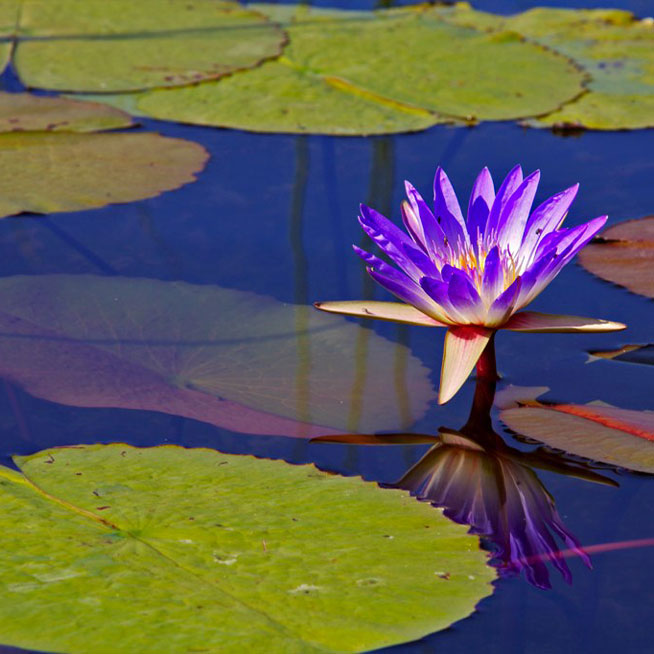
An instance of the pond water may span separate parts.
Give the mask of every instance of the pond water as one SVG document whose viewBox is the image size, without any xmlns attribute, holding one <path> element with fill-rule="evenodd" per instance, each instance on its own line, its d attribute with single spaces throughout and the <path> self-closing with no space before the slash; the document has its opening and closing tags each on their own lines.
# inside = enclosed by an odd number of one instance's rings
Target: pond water
<svg viewBox="0 0 654 654">
<path fill-rule="evenodd" d="M 607 212 L 610 224 L 653 213 L 654 131 L 587 133 L 568 137 L 506 123 L 489 123 L 470 128 L 435 127 L 417 134 L 367 138 L 265 135 L 144 120 L 147 129 L 202 143 L 212 155 L 209 163 L 196 182 L 151 200 L 49 217 L 25 216 L 0 220 L 1 275 L 100 275 L 186 282 L 254 292 L 285 303 L 308 304 L 318 300 L 371 298 L 388 299 L 382 290 L 371 285 L 350 244 L 362 242 L 356 209 L 362 201 L 397 219 L 405 178 L 427 195 L 437 163 L 443 166 L 463 198 L 479 169 L 486 164 L 498 180 L 518 161 L 526 171 L 542 169 L 538 201 L 578 181 L 582 186 L 567 220 L 571 226 Z M 631 548 L 593 554 L 591 571 L 575 556 L 568 560 L 574 581 L 568 586 L 554 568 L 550 570 L 551 591 L 536 588 L 519 575 L 498 579 L 495 594 L 483 601 L 473 616 L 421 641 L 383 650 L 390 652 L 468 653 L 478 648 L 492 654 L 568 652 L 651 652 L 653 639 L 650 599 L 654 582 L 653 549 Z M 4 464 L 13 455 L 73 443 L 122 441 L 142 447 L 168 443 L 317 464 L 322 469 L 392 484 L 426 453 L 430 445 L 369 446 L 311 443 L 304 439 L 240 433 L 199 421 L 155 411 L 77 407 L 41 399 L 8 381 L 0 381 L 0 446 Z M 624 344 L 651 342 L 652 302 L 605 283 L 573 264 L 532 305 L 533 310 L 600 317 L 627 322 L 629 330 L 615 334 L 562 335 L 501 333 L 496 342 L 501 385 L 547 386 L 550 400 L 575 404 L 598 400 L 624 408 L 653 411 L 654 372 L 650 367 L 588 360 L 587 350 L 615 349 Z M 563 523 L 584 546 L 654 537 L 650 515 L 654 486 L 647 476 L 607 469 L 600 472 L 618 485 L 602 485 L 550 471 L 538 471 L 539 479 L 553 497 Z M 472 378 L 449 404 L 438 407 L 435 396 L 425 414 L 408 426 L 404 417 L 375 431 L 437 433 L 440 426 L 460 428 L 467 419 L 475 384 Z M 435 330 L 378 323 L 365 325 L 387 339 L 404 345 L 428 368 L 430 381 L 437 389 L 443 336 Z M 395 402 L 410 401 L 411 386 L 396 365 L 389 389 Z M 288 391 L 291 400 L 312 373 L 310 353 L 305 352 Z M 641 0 L 603 2 L 580 0 L 575 6 L 620 6 L 645 16 L 649 4 Z M 493 0 L 478 4 L 481 9 L 508 13 L 541 3 Z M 511 447 L 528 452 L 535 447 L 512 438 L 494 415 L 496 429 Z M 370 8 L 374 1 L 319 1 L 315 5 Z M 342 411 L 351 413 L 356 402 L 343 387 Z M 362 364 L 360 384 L 370 383 Z M 548 4 L 571 6 L 563 0 Z"/>
</svg>

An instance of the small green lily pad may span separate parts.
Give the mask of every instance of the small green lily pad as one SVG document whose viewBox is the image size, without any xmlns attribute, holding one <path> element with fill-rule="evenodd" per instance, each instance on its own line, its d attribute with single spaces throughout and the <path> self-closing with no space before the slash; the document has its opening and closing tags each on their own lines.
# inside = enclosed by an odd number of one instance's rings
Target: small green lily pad
<svg viewBox="0 0 654 654">
<path fill-rule="evenodd" d="M 48 213 L 74 211 L 100 207 L 112 203 L 127 202 L 149 198 L 195 180 L 195 175 L 203 169 L 208 157 L 206 150 L 197 143 L 143 132 L 93 133 L 132 126 L 131 118 L 124 112 L 96 103 L 83 102 L 65 98 L 39 97 L 26 93 L 0 93 L 0 164 L 4 172 L 0 180 L 0 217 L 23 213 Z"/>
<path fill-rule="evenodd" d="M 37 96 L 26 93 L 8 93 L 0 92 L 0 133 L 9 132 L 37 131 L 92 132 L 130 127 L 132 123 L 131 117 L 123 111 L 98 103 L 75 101 L 67 98 Z"/>
<path fill-rule="evenodd" d="M 342 318 L 323 314 L 308 306 L 284 304 L 265 296 L 208 285 L 86 275 L 0 277 L 0 373 L 37 397 L 72 406 L 120 408 L 155 411 L 184 416 L 240 432 L 305 437 L 329 433 L 331 429 L 358 431 L 406 428 L 423 416 L 434 396 L 427 369 L 406 349 Z M 404 360 L 399 372 L 397 360 Z"/>
<path fill-rule="evenodd" d="M 619 223 L 602 232 L 600 241 L 589 244 L 579 255 L 579 262 L 586 270 L 603 279 L 624 287 L 633 292 L 654 299 L 654 216 L 648 216 L 643 218 Z"/>
<path fill-rule="evenodd" d="M 372 12 L 355 12 L 284 7 L 254 4 L 250 7 L 267 13 L 286 28 L 290 41 L 281 58 L 222 80 L 179 89 L 161 89 L 139 94 L 130 100 L 137 112 L 160 119 L 246 129 L 256 131 L 305 132 L 336 134 L 372 134 L 419 130 L 441 122 L 500 120 L 537 115 L 551 111 L 580 93 L 584 76 L 568 59 L 507 32 L 489 34 L 443 21 L 440 8 L 421 6 Z M 124 105 L 124 100 L 110 95 L 105 101 Z"/>
<path fill-rule="evenodd" d="M 22 81 L 29 87 L 81 92 L 113 92 L 182 85 L 220 77 L 279 55 L 286 40 L 283 30 L 259 13 L 244 8 L 237 2 L 198 0 L 110 0 L 22 0 L 17 47 L 14 56 L 14 65 Z"/>
<path fill-rule="evenodd" d="M 0 639 L 6 645 L 71 654 L 94 652 L 175 654 L 179 652 L 361 652 L 420 638 L 470 614 L 478 601 L 492 592 L 493 573 L 476 537 L 444 517 L 441 511 L 411 498 L 408 493 L 322 472 L 313 467 L 176 447 L 136 448 L 116 443 L 56 449 L 14 459 L 21 472 L 0 467 L 0 501 L 3 507 L 0 541 Z"/>
</svg>

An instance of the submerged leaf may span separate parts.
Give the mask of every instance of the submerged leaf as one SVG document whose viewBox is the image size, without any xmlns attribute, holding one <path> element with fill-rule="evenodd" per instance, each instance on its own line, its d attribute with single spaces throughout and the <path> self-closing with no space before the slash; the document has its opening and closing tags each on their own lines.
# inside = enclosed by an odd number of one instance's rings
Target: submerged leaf
<svg viewBox="0 0 654 654">
<path fill-rule="evenodd" d="M 422 6 L 372 12 L 357 12 L 250 5 L 282 22 L 291 40 L 282 58 L 220 80 L 181 89 L 157 90 L 138 95 L 132 100 L 139 112 L 161 119 L 240 128 L 256 131 L 307 132 L 335 134 L 371 134 L 418 130 L 443 121 L 499 120 L 531 116 L 551 111 L 580 93 L 583 74 L 564 57 L 510 34 L 490 34 L 450 24 L 442 19 L 441 8 Z"/>
<path fill-rule="evenodd" d="M 164 86 L 178 86 L 218 77 L 259 64 L 263 60 L 279 55 L 285 42 L 284 31 L 260 14 L 243 7 L 237 2 L 194 0 L 110 0 L 21 0 L 14 66 L 26 86 L 68 91 L 107 92 L 136 90 Z"/>
<path fill-rule="evenodd" d="M 611 406 L 591 403 L 586 405 L 542 403 L 533 399 L 513 408 L 504 409 L 500 415 L 501 420 L 512 430 L 522 435 L 541 441 L 549 446 L 581 457 L 640 472 L 654 474 L 654 412 L 621 409 Z"/>
<path fill-rule="evenodd" d="M 625 287 L 633 292 L 654 299 L 654 216 L 648 216 L 640 219 L 627 221 L 611 227 L 603 232 L 601 241 L 589 244 L 579 255 L 579 260 L 582 266 L 599 277 Z"/>
<path fill-rule="evenodd" d="M 15 460 L 21 472 L 0 467 L 0 501 L 3 507 L 0 535 L 0 638 L 4 644 L 65 653 L 108 652 L 122 653 L 231 652 L 361 652 L 420 638 L 470 614 L 478 601 L 492 592 L 493 574 L 475 536 L 443 517 L 442 513 L 400 491 L 380 489 L 377 485 L 322 472 L 311 466 L 295 466 L 243 456 L 225 455 L 212 450 L 163 447 L 143 449 L 113 443 L 49 450 Z"/>
<path fill-rule="evenodd" d="M 309 437 L 325 434 L 329 427 L 351 431 L 405 428 L 424 414 L 433 393 L 427 370 L 403 347 L 339 317 L 325 315 L 308 306 L 289 306 L 263 296 L 207 285 L 85 275 L 11 276 L 0 279 L 0 373 L 36 396 L 71 406 L 131 408 L 184 416 L 240 432 Z M 405 356 L 406 369 L 396 370 L 397 355 Z"/>
</svg>

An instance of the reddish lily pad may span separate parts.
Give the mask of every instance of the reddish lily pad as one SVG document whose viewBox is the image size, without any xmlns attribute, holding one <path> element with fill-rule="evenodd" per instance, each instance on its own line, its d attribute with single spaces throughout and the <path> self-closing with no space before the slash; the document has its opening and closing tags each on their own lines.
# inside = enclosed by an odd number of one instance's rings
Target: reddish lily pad
<svg viewBox="0 0 654 654">
<path fill-rule="evenodd" d="M 516 407 L 504 409 L 500 415 L 501 420 L 512 430 L 519 434 L 540 441 L 553 448 L 596 461 L 640 472 L 654 474 L 654 412 L 623 409 L 599 403 L 594 403 L 583 405 L 540 402 L 536 400 L 520 400 Z"/>
<path fill-rule="evenodd" d="M 640 219 L 627 221 L 609 228 L 602 233 L 601 240 L 590 244 L 579 254 L 579 261 L 584 268 L 601 278 L 624 287 L 633 292 L 654 299 L 654 216 L 648 216 Z"/>
</svg>

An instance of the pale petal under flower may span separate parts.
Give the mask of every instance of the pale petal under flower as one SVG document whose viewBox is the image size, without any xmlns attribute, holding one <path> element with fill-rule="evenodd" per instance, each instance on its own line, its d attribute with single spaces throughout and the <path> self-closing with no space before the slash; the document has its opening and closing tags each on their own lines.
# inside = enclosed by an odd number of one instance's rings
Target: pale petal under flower
<svg viewBox="0 0 654 654">
<path fill-rule="evenodd" d="M 411 305 L 403 303 L 378 301 L 364 301 L 348 301 L 318 302 L 313 305 L 322 311 L 365 318 L 369 318 L 429 327 L 446 327 L 448 326 L 431 318 Z"/>
<path fill-rule="evenodd" d="M 445 343 L 441 373 L 441 379 L 438 402 L 443 405 L 454 396 L 467 379 L 489 341 L 494 330 L 476 326 L 466 326 L 464 327 L 452 327 L 446 332 Z"/>
</svg>

